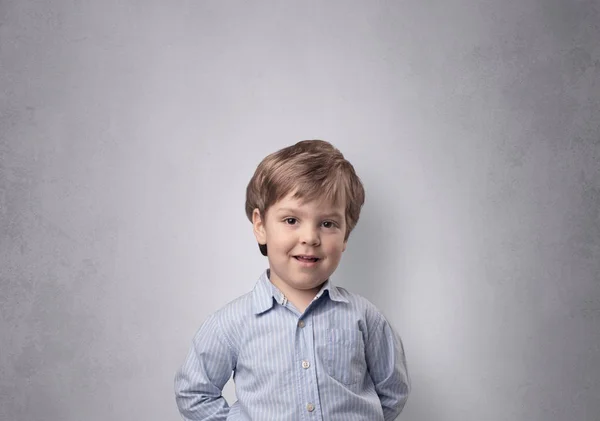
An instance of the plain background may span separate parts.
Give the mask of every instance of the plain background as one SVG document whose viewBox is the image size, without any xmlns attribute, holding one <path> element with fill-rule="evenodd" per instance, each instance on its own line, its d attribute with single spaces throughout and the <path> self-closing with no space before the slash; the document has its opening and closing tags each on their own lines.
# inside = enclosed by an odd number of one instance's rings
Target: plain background
<svg viewBox="0 0 600 421">
<path fill-rule="evenodd" d="M 408 421 L 598 421 L 600 417 L 600 10 L 599 1 L 534 0 L 360 1 L 150 1 L 0 0 L 0 421 L 179 420 L 173 396 L 173 374 L 182 362 L 196 330 L 207 315 L 251 288 L 268 262 L 259 253 L 244 212 L 245 186 L 262 157 L 302 139 L 321 138 L 334 143 L 352 163 L 366 186 L 367 201 L 334 281 L 370 299 L 385 313 L 404 339 L 414 390 L 400 419 Z"/>
</svg>

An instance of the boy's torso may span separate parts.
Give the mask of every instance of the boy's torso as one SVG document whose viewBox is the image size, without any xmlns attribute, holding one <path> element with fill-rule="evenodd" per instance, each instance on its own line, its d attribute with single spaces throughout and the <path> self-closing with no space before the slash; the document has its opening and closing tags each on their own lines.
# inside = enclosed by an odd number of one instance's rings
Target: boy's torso
<svg viewBox="0 0 600 421">
<path fill-rule="evenodd" d="M 248 420 L 367 420 L 372 421 L 383 420 L 381 405 L 368 371 L 368 358 L 365 351 L 369 340 L 369 331 L 379 320 L 380 315 L 375 307 L 364 298 L 328 284 L 302 315 L 273 287 L 265 272 L 252 291 L 227 305 L 216 314 L 226 336 L 236 355 L 236 365 L 234 376 L 238 401 L 232 407 L 227 420 Z"/>
</svg>

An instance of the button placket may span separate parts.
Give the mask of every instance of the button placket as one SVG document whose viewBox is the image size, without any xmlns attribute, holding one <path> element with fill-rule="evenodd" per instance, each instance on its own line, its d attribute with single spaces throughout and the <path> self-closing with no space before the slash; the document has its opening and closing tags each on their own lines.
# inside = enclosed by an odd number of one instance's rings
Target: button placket
<svg viewBox="0 0 600 421">
<path fill-rule="evenodd" d="M 300 370 L 299 374 L 301 382 L 301 388 L 300 392 L 306 416 L 311 420 L 318 421 L 322 421 L 320 410 L 319 392 L 316 374 L 316 359 L 314 344 L 314 311 L 310 311 L 301 317 L 297 322 L 297 337 L 300 342 L 297 354 L 298 358 L 297 363 Z"/>
</svg>

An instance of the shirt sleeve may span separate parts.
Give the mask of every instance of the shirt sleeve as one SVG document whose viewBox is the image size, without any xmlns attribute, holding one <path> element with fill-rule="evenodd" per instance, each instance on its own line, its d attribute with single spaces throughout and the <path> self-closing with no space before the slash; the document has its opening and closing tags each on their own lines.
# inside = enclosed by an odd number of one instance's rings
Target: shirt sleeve
<svg viewBox="0 0 600 421">
<path fill-rule="evenodd" d="M 366 349 L 366 359 L 369 373 L 373 381 L 382 406 L 385 421 L 393 421 L 401 412 L 408 398 L 410 390 L 410 383 L 403 346 L 400 338 L 383 316 L 379 315 L 374 324 L 374 328 L 369 330 L 369 337 Z"/>
<path fill-rule="evenodd" d="M 212 315 L 203 324 L 195 336 L 191 348 L 183 365 L 175 376 L 175 393 L 177 406 L 185 421 L 225 421 L 229 411 L 229 406 L 222 394 L 222 389 L 231 376 L 235 366 L 236 357 L 232 347 L 229 343 L 221 330 L 216 317 Z"/>
</svg>

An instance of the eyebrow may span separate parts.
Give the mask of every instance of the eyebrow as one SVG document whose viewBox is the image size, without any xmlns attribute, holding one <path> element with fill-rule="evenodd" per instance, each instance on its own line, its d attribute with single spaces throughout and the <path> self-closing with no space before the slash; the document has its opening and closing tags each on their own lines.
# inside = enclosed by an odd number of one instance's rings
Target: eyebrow
<svg viewBox="0 0 600 421">
<path fill-rule="evenodd" d="M 297 209 L 285 208 L 281 208 L 277 209 L 277 212 L 282 213 L 302 214 L 303 212 Z M 343 219 L 343 217 L 340 213 L 336 212 L 326 213 L 328 214 L 319 215 L 323 218 L 332 218 Z"/>
</svg>

